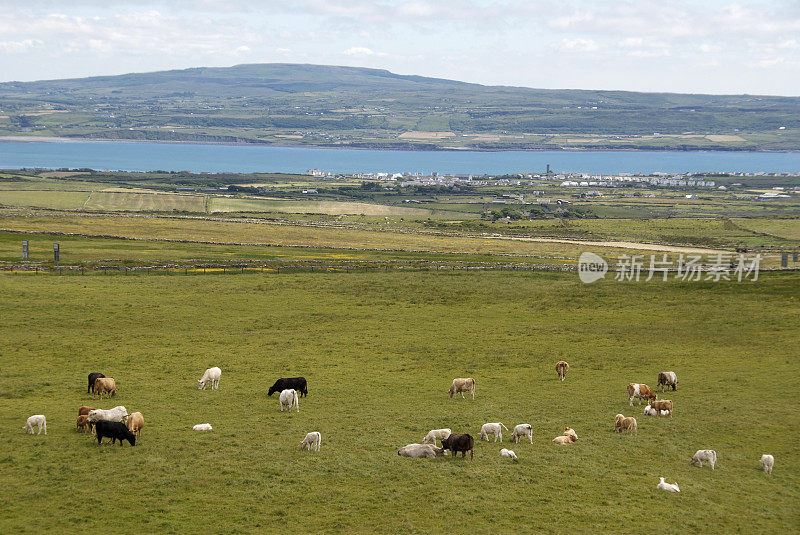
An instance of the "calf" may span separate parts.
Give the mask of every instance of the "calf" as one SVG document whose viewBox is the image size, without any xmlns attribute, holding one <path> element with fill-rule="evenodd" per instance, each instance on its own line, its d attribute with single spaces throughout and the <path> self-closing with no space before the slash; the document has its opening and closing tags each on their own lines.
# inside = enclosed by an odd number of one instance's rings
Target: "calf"
<svg viewBox="0 0 800 535">
<path fill-rule="evenodd" d="M 321 446 L 321 433 L 314 431 L 316 432 L 309 432 L 301 442 L 298 449 L 303 450 L 307 449 L 310 450 L 319 451 Z"/>
<path fill-rule="evenodd" d="M 297 391 L 293 389 L 286 389 L 281 392 L 279 399 L 281 412 L 283 412 L 285 405 L 290 413 L 294 407 L 296 411 L 299 412 L 299 401 Z"/>
<path fill-rule="evenodd" d="M 553 442 L 557 444 L 564 445 L 570 444 L 576 441 L 575 437 L 571 435 L 563 435 L 557 437 L 553 439 Z"/>
<path fill-rule="evenodd" d="M 629 403 L 632 407 L 632 402 L 634 398 L 639 398 L 639 405 L 641 405 L 642 399 L 652 400 L 651 401 L 656 399 L 656 394 L 645 384 L 629 383 L 627 387 L 629 398 Z"/>
<path fill-rule="evenodd" d="M 644 414 L 650 416 L 658 416 L 660 413 L 649 404 L 645 406 L 644 413 Z"/>
<path fill-rule="evenodd" d="M 76 426 L 76 430 L 85 432 L 88 424 L 88 420 L 86 415 L 80 415 L 77 417 Z"/>
<path fill-rule="evenodd" d="M 115 422 L 104 420 L 100 420 L 95 423 L 95 427 L 98 444 L 101 444 L 104 437 L 111 438 L 113 445 L 118 440 L 120 441 L 120 445 L 123 446 L 123 440 L 128 440 L 131 446 L 135 446 L 136 436 L 130 432 L 124 423 L 120 422 Z"/>
<path fill-rule="evenodd" d="M 615 417 L 614 422 L 614 432 L 621 432 L 622 430 L 622 421 L 623 423 L 625 417 L 621 414 L 617 414 Z"/>
<path fill-rule="evenodd" d="M 205 424 L 200 424 L 194 425 L 192 429 L 196 431 L 211 431 L 213 430 L 212 426 L 208 423 L 203 423 Z"/>
<path fill-rule="evenodd" d="M 464 392 L 470 392 L 473 400 L 474 400 L 475 382 L 473 378 L 455 378 L 448 392 L 452 399 L 456 394 L 461 393 L 462 399 L 465 399 Z"/>
<path fill-rule="evenodd" d="M 676 390 L 677 382 L 676 373 L 669 371 L 665 372 L 659 372 L 657 382 L 657 389 L 663 392 L 665 387 L 668 389 L 671 385 L 673 391 Z"/>
<path fill-rule="evenodd" d="M 717 458 L 717 453 L 713 450 L 698 450 L 691 458 L 690 465 L 695 466 L 693 465 L 698 464 L 701 469 L 703 465 L 703 461 L 706 461 L 711 467 L 713 471 L 715 469 L 715 465 Z"/>
<path fill-rule="evenodd" d="M 561 381 L 564 381 L 566 373 L 569 371 L 569 365 L 567 362 L 562 360 L 556 364 L 555 368 L 559 377 Z"/>
<path fill-rule="evenodd" d="M 441 440 L 445 439 L 451 435 L 451 429 L 447 428 L 443 428 L 429 431 L 427 435 L 422 439 L 422 444 L 427 444 L 432 442 L 435 447 L 436 444 L 436 440 Z"/>
<path fill-rule="evenodd" d="M 677 484 L 672 484 L 666 483 L 664 476 L 659 478 L 660 481 L 656 488 L 671 492 L 675 492 L 679 493 L 680 490 Z"/>
<path fill-rule="evenodd" d="M 668 411 L 671 418 L 673 410 L 673 404 L 671 400 L 659 400 L 657 401 L 651 401 L 650 406 L 656 411 L 658 411 L 658 414 L 664 414 L 664 411 Z"/>
<path fill-rule="evenodd" d="M 221 377 L 221 369 L 218 367 L 213 367 L 206 370 L 200 380 L 198 380 L 198 389 L 204 390 L 207 385 L 211 386 L 212 390 L 218 389 L 219 382 Z"/>
<path fill-rule="evenodd" d="M 443 449 L 452 451 L 454 458 L 458 452 L 462 452 L 462 458 L 464 458 L 468 450 L 470 453 L 471 459 L 473 458 L 474 440 L 472 436 L 468 434 L 451 434 L 448 438 L 441 441 Z"/>
<path fill-rule="evenodd" d="M 532 444 L 532 428 L 530 424 L 518 424 L 514 429 L 511 435 L 511 439 L 518 443 L 521 437 L 528 436 L 531 444 Z"/>
<path fill-rule="evenodd" d="M 518 460 L 516 455 L 514 451 L 506 449 L 501 449 L 500 452 L 500 456 L 504 458 L 510 458 L 516 461 Z"/>
<path fill-rule="evenodd" d="M 398 455 L 401 456 L 416 458 L 435 458 L 444 456 L 444 449 L 430 444 L 409 444 L 398 450 Z"/>
<path fill-rule="evenodd" d="M 103 374 L 98 372 L 95 372 L 88 374 L 88 384 L 87 393 L 91 392 L 94 385 L 95 380 L 98 378 L 103 378 L 106 376 Z"/>
<path fill-rule="evenodd" d="M 95 394 L 102 399 L 104 393 L 107 393 L 108 398 L 112 397 L 116 395 L 117 389 L 114 378 L 97 378 L 94 383 L 93 390 L 93 398 Z"/>
<path fill-rule="evenodd" d="M 281 392 L 287 389 L 293 389 L 299 392 L 301 396 L 305 396 L 308 394 L 307 387 L 307 380 L 303 377 L 296 377 L 292 378 L 280 378 L 268 389 L 268 396 L 270 396 L 276 392 Z"/>
<path fill-rule="evenodd" d="M 138 437 L 140 437 L 141 430 L 144 425 L 144 421 L 143 416 L 141 412 L 134 412 L 128 416 L 126 423 L 128 430 L 133 433 Z"/>
<path fill-rule="evenodd" d="M 771 474 L 774 464 L 774 457 L 768 454 L 764 454 L 761 458 L 761 462 L 763 470 L 767 473 Z"/>
<path fill-rule="evenodd" d="M 27 434 L 34 434 L 33 427 L 36 426 L 38 427 L 38 431 L 37 435 L 41 435 L 43 429 L 46 436 L 47 434 L 46 423 L 46 419 L 44 415 L 34 415 L 27 418 L 26 423 L 23 429 Z"/>
<path fill-rule="evenodd" d="M 480 439 L 484 439 L 489 442 L 489 434 L 493 434 L 495 443 L 499 438 L 502 443 L 502 428 L 509 430 L 501 423 L 487 423 L 482 426 L 480 433 Z"/>
</svg>

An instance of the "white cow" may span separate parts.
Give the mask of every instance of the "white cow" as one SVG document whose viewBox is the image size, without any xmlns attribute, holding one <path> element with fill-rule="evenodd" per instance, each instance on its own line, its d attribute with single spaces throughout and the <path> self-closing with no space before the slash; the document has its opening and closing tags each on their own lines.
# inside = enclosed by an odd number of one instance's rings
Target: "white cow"
<svg viewBox="0 0 800 535">
<path fill-rule="evenodd" d="M 285 389 L 280 393 L 279 400 L 282 413 L 285 405 L 287 408 L 290 413 L 294 407 L 296 411 L 299 412 L 299 401 L 298 396 L 296 390 L 292 389 Z"/>
<path fill-rule="evenodd" d="M 208 423 L 202 423 L 204 424 L 200 424 L 194 425 L 192 429 L 195 431 L 211 431 L 213 430 L 212 426 Z"/>
<path fill-rule="evenodd" d="M 499 438 L 502 443 L 502 431 L 501 426 L 508 431 L 508 430 L 503 424 L 498 422 L 499 423 L 485 423 L 481 428 L 480 434 L 480 438 L 489 441 L 489 434 L 493 434 L 494 438 L 495 443 Z"/>
<path fill-rule="evenodd" d="M 43 429 L 45 435 L 47 435 L 46 424 L 46 419 L 44 415 L 34 415 L 27 418 L 26 423 L 23 429 L 27 434 L 34 434 L 33 426 L 38 426 L 38 431 L 37 435 L 41 434 Z"/>
<path fill-rule="evenodd" d="M 673 484 L 665 483 L 665 478 L 663 477 L 658 478 L 660 481 L 656 488 L 671 492 L 681 492 L 677 484 Z"/>
<path fill-rule="evenodd" d="M 319 451 L 321 446 L 321 433 L 314 431 L 316 432 L 309 432 L 302 441 L 299 446 L 300 450 L 304 450 L 306 449 L 315 451 Z"/>
<path fill-rule="evenodd" d="M 198 389 L 205 390 L 205 387 L 210 384 L 212 389 L 218 389 L 218 385 L 220 380 L 221 374 L 221 369 L 218 367 L 213 367 L 208 369 L 204 372 L 203 376 L 198 382 Z"/>
<path fill-rule="evenodd" d="M 532 428 L 530 424 L 520 424 L 514 427 L 511 437 L 511 439 L 518 443 L 521 437 L 528 436 L 531 444 L 532 444 Z"/>
<path fill-rule="evenodd" d="M 516 461 L 518 460 L 516 455 L 514 451 L 510 450 L 504 448 L 500 450 L 500 456 L 506 458 L 510 458 Z"/>
<path fill-rule="evenodd" d="M 717 460 L 717 453 L 713 450 L 708 449 L 706 450 L 698 450 L 691 459 L 690 462 L 691 465 L 699 464 L 699 468 L 702 468 L 704 460 L 710 465 L 713 471 L 715 468 L 715 464 Z"/>
<path fill-rule="evenodd" d="M 409 444 L 398 450 L 398 455 L 401 456 L 416 458 L 435 458 L 444 456 L 444 450 L 431 444 Z"/>
<path fill-rule="evenodd" d="M 87 421 L 93 424 L 100 420 L 105 420 L 115 422 L 126 422 L 128 416 L 128 412 L 124 406 L 118 406 L 108 410 L 98 409 L 90 411 L 87 416 Z"/>
<path fill-rule="evenodd" d="M 644 412 L 644 414 L 650 416 L 658 416 L 660 413 L 649 404 L 645 407 Z"/>
<path fill-rule="evenodd" d="M 771 475 L 774 464 L 774 459 L 773 455 L 765 454 L 761 458 L 761 463 L 764 471 Z"/>
<path fill-rule="evenodd" d="M 434 447 L 436 444 L 436 440 L 440 441 L 448 438 L 451 433 L 451 429 L 447 428 L 440 429 L 430 430 L 427 435 L 423 438 L 422 443 L 423 444 L 433 443 Z"/>
</svg>

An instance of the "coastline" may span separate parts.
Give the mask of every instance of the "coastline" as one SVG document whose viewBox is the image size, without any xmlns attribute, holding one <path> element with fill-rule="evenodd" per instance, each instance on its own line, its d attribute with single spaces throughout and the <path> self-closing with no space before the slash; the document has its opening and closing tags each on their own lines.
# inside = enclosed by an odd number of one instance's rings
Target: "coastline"
<svg viewBox="0 0 800 535">
<path fill-rule="evenodd" d="M 701 153 L 800 153 L 800 147 L 796 150 L 731 148 L 652 148 L 581 148 L 565 147 L 519 148 L 511 147 L 503 148 L 437 147 L 416 148 L 412 146 L 403 148 L 374 146 L 366 147 L 359 145 L 348 145 L 288 144 L 268 142 L 259 143 L 245 142 L 234 142 L 191 140 L 168 140 L 93 138 L 42 136 L 0 136 L 0 143 L 152 143 L 165 144 L 269 147 L 332 150 L 350 150 L 408 152 L 556 152 L 574 153 L 617 152 L 623 153 L 632 152 L 676 152 Z"/>
</svg>

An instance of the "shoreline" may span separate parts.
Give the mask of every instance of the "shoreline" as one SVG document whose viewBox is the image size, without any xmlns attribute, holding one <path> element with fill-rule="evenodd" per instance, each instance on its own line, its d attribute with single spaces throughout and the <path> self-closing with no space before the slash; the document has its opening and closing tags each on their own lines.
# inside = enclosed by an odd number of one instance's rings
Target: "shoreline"
<svg viewBox="0 0 800 535">
<path fill-rule="evenodd" d="M 333 150 L 353 150 L 399 152 L 557 152 L 571 153 L 618 152 L 622 153 L 633 152 L 652 152 L 721 153 L 775 153 L 798 154 L 800 150 L 754 149 L 743 149 L 739 148 L 721 149 L 698 148 L 694 149 L 662 148 L 575 148 L 569 147 L 527 148 L 461 148 L 451 147 L 416 149 L 412 147 L 404 148 L 370 147 L 343 145 L 308 145 L 286 144 L 268 142 L 262 143 L 238 142 L 166 140 L 85 138 L 46 136 L 0 136 L 0 143 L 83 143 L 87 142 L 96 143 L 148 143 L 169 144 L 235 146 Z"/>
</svg>

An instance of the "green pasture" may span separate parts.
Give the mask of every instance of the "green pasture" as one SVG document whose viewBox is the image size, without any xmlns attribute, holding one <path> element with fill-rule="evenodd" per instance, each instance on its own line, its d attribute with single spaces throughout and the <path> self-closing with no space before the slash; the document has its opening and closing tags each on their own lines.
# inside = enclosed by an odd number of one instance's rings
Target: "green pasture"
<svg viewBox="0 0 800 535">
<path fill-rule="evenodd" d="M 511 273 L 392 273 L 144 277 L 103 276 L 67 277 L 0 276 L 0 345 L 5 379 L 0 386 L 0 531 L 7 533 L 73 533 L 113 529 L 130 533 L 257 533 L 287 531 L 388 533 L 407 532 L 614 532 L 618 531 L 787 533 L 800 526 L 800 453 L 796 447 L 800 413 L 790 397 L 800 386 L 796 349 L 800 279 L 796 274 L 767 274 L 755 283 L 580 283 L 575 274 Z M 514 445 L 519 463 L 499 458 L 500 443 L 476 442 L 475 460 L 448 457 L 431 460 L 399 458 L 397 448 L 420 440 L 430 428 L 447 427 L 477 436 L 481 423 L 532 424 L 534 442 Z M 144 414 L 145 428 L 136 446 L 99 445 L 73 428 L 77 410 L 82 404 L 103 408 L 119 405 Z M 674 418 L 644 417 L 639 406 L 628 407 L 625 385 L 631 381 L 653 384 L 660 370 L 676 371 L 679 390 L 662 396 L 675 402 Z M 285 414 L 265 392 L 275 378 L 298 375 L 308 378 L 309 396 L 300 400 L 300 413 Z M 96 401 L 86 394 L 86 374 L 95 370 L 115 378 L 120 389 L 116 399 Z M 450 399 L 446 392 L 453 377 L 475 377 L 476 400 Z M 197 391 L 196 383 L 205 368 L 217 365 L 223 370 L 219 391 Z M 639 436 L 620 436 L 611 431 L 615 413 L 637 417 Z M 688 458 L 700 448 L 717 450 L 717 470 L 689 467 Z M 28 416 L 41 413 L 48 418 L 48 436 L 26 436 L 21 428 Z M 321 452 L 298 452 L 295 446 L 312 429 L 323 433 Z M 568 425 L 580 436 L 578 443 L 561 448 L 551 442 Z M 760 471 L 759 457 L 767 452 L 777 459 L 772 477 Z M 680 495 L 656 490 L 659 475 L 680 485 Z M 565 382 L 558 382 L 553 365 L 562 358 L 572 366 Z M 192 432 L 192 424 L 211 422 L 213 433 Z"/>
</svg>

